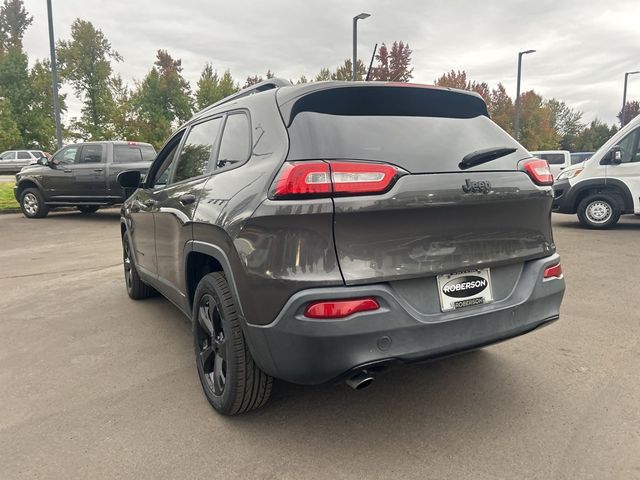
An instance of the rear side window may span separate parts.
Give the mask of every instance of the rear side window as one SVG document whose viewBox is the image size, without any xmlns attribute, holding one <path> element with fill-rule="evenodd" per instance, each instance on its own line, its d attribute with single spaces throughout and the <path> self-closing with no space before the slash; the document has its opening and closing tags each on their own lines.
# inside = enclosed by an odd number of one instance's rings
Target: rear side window
<svg viewBox="0 0 640 480">
<path fill-rule="evenodd" d="M 565 162 L 565 158 L 564 154 L 551 154 L 547 153 L 549 154 L 540 154 L 536 155 L 537 157 L 545 160 L 551 165 L 563 165 Z"/>
<path fill-rule="evenodd" d="M 221 168 L 248 160 L 250 154 L 251 142 L 249 120 L 246 114 L 242 113 L 235 113 L 228 116 L 225 124 L 224 133 L 223 132 L 216 168 Z"/>
<path fill-rule="evenodd" d="M 17 152 L 18 156 L 18 159 L 30 159 L 31 157 L 29 153 L 24 151 L 19 151 L 21 152 Z"/>
<path fill-rule="evenodd" d="M 144 145 L 125 145 L 119 144 L 114 146 L 114 163 L 132 163 L 152 161 L 155 157 L 155 151 L 152 146 Z"/>
<path fill-rule="evenodd" d="M 31 151 L 30 153 L 36 158 L 38 159 L 43 157 L 44 156 L 43 152 L 39 151 Z"/>
<path fill-rule="evenodd" d="M 218 117 L 192 126 L 182 148 L 175 171 L 174 182 L 176 182 L 203 175 L 208 171 L 210 159 L 212 155 L 215 151 L 214 147 L 222 121 L 222 117 Z"/>
</svg>

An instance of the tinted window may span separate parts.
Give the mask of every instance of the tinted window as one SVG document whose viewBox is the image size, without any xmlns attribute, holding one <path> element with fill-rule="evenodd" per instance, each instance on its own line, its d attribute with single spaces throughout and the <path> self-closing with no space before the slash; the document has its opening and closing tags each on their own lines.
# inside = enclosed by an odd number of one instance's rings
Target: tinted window
<svg viewBox="0 0 640 480">
<path fill-rule="evenodd" d="M 349 116 L 333 115 L 310 112 L 298 113 L 289 129 L 290 145 L 288 160 L 325 159 L 358 159 L 392 163 L 413 173 L 450 172 L 460 172 L 458 165 L 466 155 L 479 150 L 499 147 L 516 148 L 515 152 L 502 158 L 473 167 L 469 170 L 515 170 L 518 160 L 528 157 L 528 153 L 510 136 L 484 115 L 469 119 L 455 118 L 404 116 Z"/>
<path fill-rule="evenodd" d="M 38 159 L 43 157 L 44 156 L 43 152 L 39 151 L 31 151 L 30 153 L 36 158 Z"/>
<path fill-rule="evenodd" d="M 636 162 L 640 161 L 640 152 L 638 148 L 638 144 L 640 133 L 640 129 L 636 129 L 630 133 L 625 136 L 618 144 L 621 150 L 622 156 L 622 163 Z"/>
<path fill-rule="evenodd" d="M 153 188 L 160 188 L 165 187 L 167 183 L 173 169 L 175 165 L 175 161 L 177 149 L 179 145 L 178 141 L 174 146 L 169 152 L 163 164 L 160 168 L 157 173 L 156 181 L 154 183 Z"/>
<path fill-rule="evenodd" d="M 3 155 L 0 158 L 3 160 L 8 160 L 15 159 L 15 152 L 11 151 L 1 154 Z"/>
<path fill-rule="evenodd" d="M 216 167 L 220 168 L 237 163 L 246 161 L 249 157 L 250 151 L 250 138 L 249 121 L 247 115 L 243 113 L 233 114 L 228 116 L 223 133 Z"/>
<path fill-rule="evenodd" d="M 206 173 L 222 119 L 222 117 L 218 117 L 195 125 L 191 128 L 185 141 L 176 167 L 174 181 L 177 182 L 202 175 Z"/>
<path fill-rule="evenodd" d="M 53 159 L 58 161 L 62 164 L 70 164 L 75 163 L 77 153 L 81 146 L 73 145 L 75 146 L 70 146 L 65 148 L 54 155 Z"/>
<path fill-rule="evenodd" d="M 102 163 L 102 157 L 103 145 L 84 145 L 82 149 L 78 162 L 78 163 L 82 164 L 93 163 Z"/>
<path fill-rule="evenodd" d="M 24 151 L 19 151 L 21 152 L 17 152 L 17 158 L 20 159 L 31 159 L 31 157 L 29 153 Z"/>
<path fill-rule="evenodd" d="M 584 161 L 589 159 L 593 154 L 593 152 L 588 152 L 584 153 L 575 153 L 570 155 L 571 159 L 571 164 L 573 165 Z"/>
<path fill-rule="evenodd" d="M 133 163 L 147 161 L 152 161 L 155 157 L 155 151 L 152 146 L 136 145 L 121 145 L 114 145 L 114 163 Z"/>
<path fill-rule="evenodd" d="M 546 153 L 548 154 L 541 154 L 535 155 L 539 158 L 546 160 L 551 165 L 563 165 L 565 162 L 565 158 L 564 154 L 550 154 Z"/>
</svg>

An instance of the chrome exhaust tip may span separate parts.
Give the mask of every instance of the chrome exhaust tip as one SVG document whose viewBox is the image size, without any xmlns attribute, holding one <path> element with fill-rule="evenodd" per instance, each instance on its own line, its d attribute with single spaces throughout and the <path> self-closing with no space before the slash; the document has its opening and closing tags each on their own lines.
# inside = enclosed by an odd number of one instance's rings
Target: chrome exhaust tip
<svg viewBox="0 0 640 480">
<path fill-rule="evenodd" d="M 353 389 L 356 390 L 361 390 L 367 387 L 374 381 L 374 377 L 364 372 L 360 372 L 346 380 L 345 383 Z"/>
</svg>

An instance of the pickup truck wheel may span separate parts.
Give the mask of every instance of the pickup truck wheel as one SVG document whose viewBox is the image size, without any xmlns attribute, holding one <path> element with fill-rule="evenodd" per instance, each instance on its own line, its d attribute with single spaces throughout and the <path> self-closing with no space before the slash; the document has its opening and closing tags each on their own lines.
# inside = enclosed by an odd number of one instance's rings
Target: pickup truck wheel
<svg viewBox="0 0 640 480">
<path fill-rule="evenodd" d="M 579 203 L 577 210 L 578 218 L 581 224 L 586 227 L 592 229 L 605 229 L 609 228 L 617 223 L 620 217 L 620 211 L 618 203 L 614 197 L 606 194 L 594 194 L 588 196 Z"/>
<path fill-rule="evenodd" d="M 222 414 L 229 415 L 240 414 L 260 407 L 266 403 L 271 393 L 273 379 L 259 368 L 252 358 L 245 341 L 235 303 L 224 273 L 216 272 L 205 276 L 198 285 L 194 297 L 192 317 L 194 346 L 198 375 L 206 397 L 215 410 Z"/>
<path fill-rule="evenodd" d="M 22 193 L 20 197 L 20 207 L 25 217 L 30 218 L 42 218 L 46 216 L 49 210 L 40 191 L 36 188 L 27 188 Z"/>
<path fill-rule="evenodd" d="M 77 206 L 77 208 L 80 212 L 84 214 L 88 214 L 95 213 L 99 208 L 99 206 L 95 205 L 79 205 L 81 206 Z"/>
<path fill-rule="evenodd" d="M 128 295 L 132 299 L 137 300 L 151 297 L 155 295 L 156 293 L 155 289 L 142 281 L 139 276 L 132 258 L 130 245 L 126 235 L 123 238 L 123 261 L 125 282 Z"/>
</svg>

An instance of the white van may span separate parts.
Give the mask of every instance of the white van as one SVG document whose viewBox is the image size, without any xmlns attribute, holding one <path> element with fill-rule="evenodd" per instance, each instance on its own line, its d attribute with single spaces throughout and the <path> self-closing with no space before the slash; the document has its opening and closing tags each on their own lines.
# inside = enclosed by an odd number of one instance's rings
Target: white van
<svg viewBox="0 0 640 480">
<path fill-rule="evenodd" d="M 546 160 L 549 165 L 551 172 L 556 179 L 560 172 L 571 165 L 571 152 L 564 150 L 546 150 L 544 151 L 537 151 L 529 152 L 535 157 Z"/>
<path fill-rule="evenodd" d="M 585 228 L 604 229 L 616 224 L 621 214 L 640 214 L 640 116 L 638 116 L 611 138 L 586 161 L 566 168 L 559 174 L 554 185 L 554 211 L 569 214 L 577 214 L 580 222 Z"/>
</svg>

